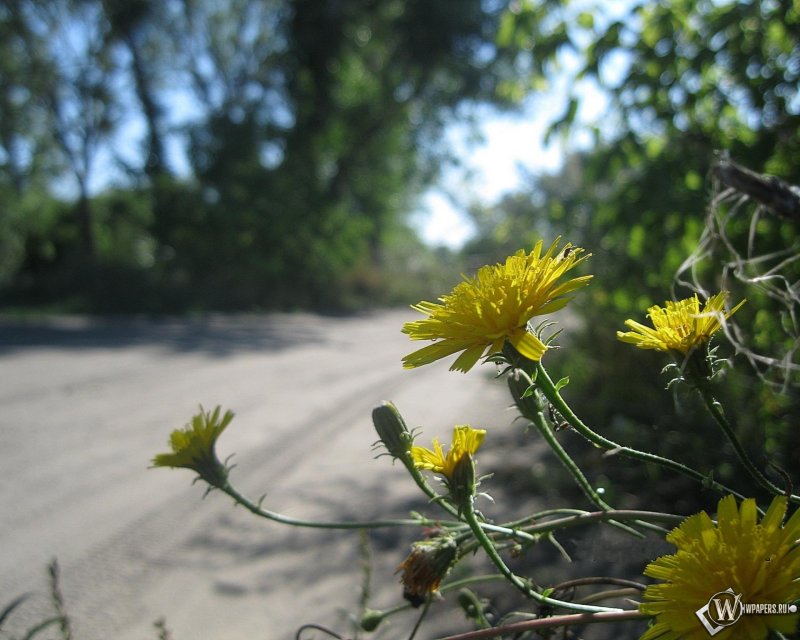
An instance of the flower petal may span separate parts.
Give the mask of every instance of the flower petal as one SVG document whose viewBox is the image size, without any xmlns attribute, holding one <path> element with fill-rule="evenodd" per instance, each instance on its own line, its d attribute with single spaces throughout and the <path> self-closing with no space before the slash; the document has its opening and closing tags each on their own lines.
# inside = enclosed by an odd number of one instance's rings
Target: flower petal
<svg viewBox="0 0 800 640">
<path fill-rule="evenodd" d="M 522 331 L 515 335 L 509 338 L 509 341 L 522 356 L 532 361 L 538 362 L 541 358 L 547 348 L 536 336 L 526 331 Z"/>
</svg>

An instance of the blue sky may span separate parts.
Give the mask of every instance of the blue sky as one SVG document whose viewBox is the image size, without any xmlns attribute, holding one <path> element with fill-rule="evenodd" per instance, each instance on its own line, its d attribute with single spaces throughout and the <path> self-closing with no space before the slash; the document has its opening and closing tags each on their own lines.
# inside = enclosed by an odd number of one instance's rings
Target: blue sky
<svg viewBox="0 0 800 640">
<path fill-rule="evenodd" d="M 427 244 L 459 248 L 470 236 L 473 229 L 464 211 L 471 202 L 490 203 L 521 186 L 524 172 L 551 172 L 557 170 L 563 159 L 563 147 L 558 141 L 544 146 L 544 138 L 548 119 L 539 113 L 529 103 L 522 113 L 514 115 L 486 114 L 480 127 L 484 143 L 476 144 L 467 142 L 464 128 L 454 127 L 448 134 L 449 141 L 461 159 L 464 167 L 446 170 L 439 185 L 428 191 L 422 199 L 420 209 L 412 217 L 413 224 Z"/>
<path fill-rule="evenodd" d="M 601 122 L 608 105 L 608 96 L 597 83 L 588 79 L 574 80 L 581 61 L 575 52 L 562 50 L 548 86 L 544 91 L 531 95 L 515 114 L 501 114 L 489 108 L 482 109 L 480 119 L 484 142 L 476 145 L 467 143 L 468 131 L 463 127 L 451 127 L 448 142 L 463 160 L 464 169 L 447 169 L 440 184 L 426 193 L 411 221 L 427 244 L 460 248 L 473 231 L 465 212 L 470 202 L 495 203 L 502 195 L 525 185 L 525 176 L 556 172 L 560 168 L 568 151 L 588 148 L 594 143 L 580 126 L 572 128 L 572 138 L 565 140 L 554 135 L 547 145 L 544 141 L 548 125 L 563 115 L 570 95 L 581 96 L 575 122 L 586 125 Z M 582 0 L 573 7 L 573 11 L 592 10 L 598 27 L 628 15 L 634 0 L 613 0 L 597 4 L 591 0 Z M 619 80 L 630 62 L 626 56 L 611 56 L 601 70 L 603 81 L 613 85 Z M 605 129 L 614 125 L 606 120 Z"/>
<path fill-rule="evenodd" d="M 469 135 L 465 126 L 453 127 L 448 133 L 448 143 L 462 160 L 463 168 L 446 170 L 440 183 L 425 194 L 418 210 L 412 217 L 412 224 L 426 243 L 433 246 L 442 245 L 456 249 L 469 239 L 474 229 L 464 212 L 471 202 L 491 203 L 524 185 L 526 176 L 554 172 L 560 168 L 568 150 L 587 147 L 592 143 L 579 131 L 568 141 L 554 135 L 546 145 L 545 136 L 548 126 L 562 114 L 568 98 L 567 73 L 546 92 L 529 98 L 518 112 L 502 114 L 490 109 L 481 110 L 480 126 L 484 142 L 477 144 L 468 142 Z M 585 81 L 580 88 L 582 98 L 577 116 L 578 122 L 595 122 L 607 105 L 607 98 L 594 83 Z"/>
</svg>

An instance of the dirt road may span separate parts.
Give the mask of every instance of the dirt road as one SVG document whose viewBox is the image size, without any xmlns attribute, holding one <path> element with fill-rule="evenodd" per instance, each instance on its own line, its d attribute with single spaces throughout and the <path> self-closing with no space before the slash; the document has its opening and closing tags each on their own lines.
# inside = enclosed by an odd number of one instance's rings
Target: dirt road
<svg viewBox="0 0 800 640">
<path fill-rule="evenodd" d="M 48 610 L 45 568 L 57 556 L 62 569 L 62 587 L 76 640 L 141 640 L 158 637 L 152 623 L 163 616 L 175 640 L 292 638 L 303 623 L 320 623 L 345 633 L 344 611 L 355 611 L 360 592 L 361 564 L 358 534 L 293 529 L 258 520 L 217 492 L 202 499 L 203 487 L 191 484 L 191 472 L 147 468 L 154 453 L 165 451 L 169 430 L 183 425 L 201 403 L 208 409 L 220 404 L 237 414 L 218 445 L 222 457 L 235 452 L 234 484 L 255 499 L 266 493 L 265 506 L 301 518 L 404 518 L 412 508 L 432 509 L 419 499 L 404 471 L 386 458 L 374 459 L 371 408 L 384 399 L 394 400 L 411 426 L 422 426 L 424 444 L 436 435 L 448 441 L 454 424 L 509 424 L 504 386 L 490 383 L 486 372 L 448 373 L 446 363 L 404 372 L 399 359 L 415 347 L 399 329 L 414 314 L 400 310 L 344 319 L 297 314 L 166 321 L 64 319 L 41 324 L 0 321 L 0 609 L 23 591 L 33 594 L 8 620 L 4 631 L 18 635 Z M 393 572 L 419 531 L 394 530 L 372 535 L 374 586 L 370 606 L 385 609 L 400 602 L 399 586 Z M 395 637 L 404 624 L 400 619 L 382 637 Z M 452 629 L 465 629 L 463 619 L 455 615 Z"/>
</svg>

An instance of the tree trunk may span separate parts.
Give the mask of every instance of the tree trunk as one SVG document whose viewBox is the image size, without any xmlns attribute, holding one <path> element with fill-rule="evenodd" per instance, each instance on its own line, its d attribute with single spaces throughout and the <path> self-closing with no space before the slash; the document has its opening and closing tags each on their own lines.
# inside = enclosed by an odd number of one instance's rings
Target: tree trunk
<svg viewBox="0 0 800 640">
<path fill-rule="evenodd" d="M 94 262 L 96 255 L 96 245 L 93 224 L 93 217 L 92 208 L 85 181 L 81 181 L 80 186 L 80 193 L 76 208 L 76 214 L 83 252 L 86 258 L 90 262 Z"/>
</svg>

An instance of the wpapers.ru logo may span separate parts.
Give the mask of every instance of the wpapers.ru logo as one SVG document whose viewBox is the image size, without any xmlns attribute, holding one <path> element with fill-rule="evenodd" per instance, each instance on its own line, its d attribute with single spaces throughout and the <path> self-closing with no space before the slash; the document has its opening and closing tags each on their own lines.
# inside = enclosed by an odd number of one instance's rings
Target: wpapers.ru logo
<svg viewBox="0 0 800 640">
<path fill-rule="evenodd" d="M 789 614 L 797 612 L 797 606 L 793 604 L 777 603 L 745 603 L 741 601 L 742 595 L 734 592 L 732 587 L 713 595 L 706 604 L 694 613 L 710 636 L 714 636 L 726 628 L 735 624 L 744 615 L 771 615 Z"/>
</svg>

